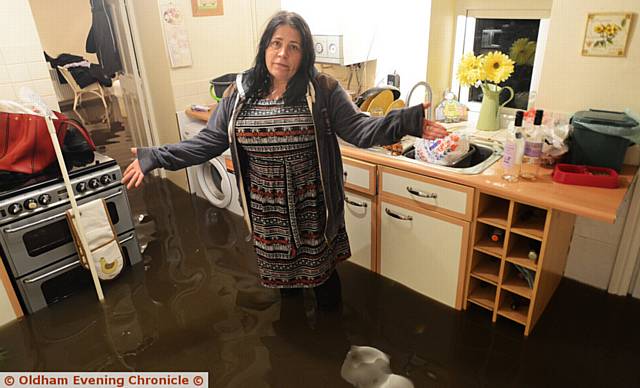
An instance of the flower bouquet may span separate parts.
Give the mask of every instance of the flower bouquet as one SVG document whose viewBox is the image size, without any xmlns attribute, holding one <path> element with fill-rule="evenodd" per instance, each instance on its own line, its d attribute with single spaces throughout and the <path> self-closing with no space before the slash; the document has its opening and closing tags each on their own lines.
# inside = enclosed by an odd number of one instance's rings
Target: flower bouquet
<svg viewBox="0 0 640 388">
<path fill-rule="evenodd" d="M 510 87 L 501 87 L 496 85 L 508 79 L 514 70 L 514 61 L 509 58 L 509 56 L 498 51 L 494 51 L 489 53 L 477 56 L 472 53 L 468 53 L 463 56 L 457 71 L 457 77 L 462 86 L 478 86 L 482 88 L 483 94 L 482 104 L 477 129 L 482 130 L 497 130 L 499 127 L 499 120 L 498 115 L 499 109 L 513 99 L 514 95 L 514 90 Z M 503 103 L 499 105 L 499 94 L 505 89 L 510 92 L 510 97 Z"/>
</svg>

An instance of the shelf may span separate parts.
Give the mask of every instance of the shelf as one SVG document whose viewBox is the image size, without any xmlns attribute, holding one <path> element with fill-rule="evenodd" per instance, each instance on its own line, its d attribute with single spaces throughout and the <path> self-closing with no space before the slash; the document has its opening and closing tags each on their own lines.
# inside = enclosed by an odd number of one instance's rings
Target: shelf
<svg viewBox="0 0 640 388">
<path fill-rule="evenodd" d="M 496 243 L 492 241 L 488 240 L 482 240 L 477 242 L 473 249 L 493 256 L 498 258 L 502 258 L 503 250 L 502 244 Z"/>
<path fill-rule="evenodd" d="M 544 235 L 544 231 L 547 213 L 546 210 L 518 203 L 517 202 L 511 229 L 511 232 L 541 241 Z"/>
<path fill-rule="evenodd" d="M 480 306 L 491 311 L 493 311 L 495 300 L 495 288 L 485 287 L 478 287 L 468 296 L 468 301 Z"/>
<path fill-rule="evenodd" d="M 506 256 L 506 260 L 511 263 L 519 265 L 530 270 L 537 271 L 537 261 L 534 261 L 528 258 L 528 254 L 529 250 L 524 245 L 516 243 L 511 250 Z"/>
<path fill-rule="evenodd" d="M 502 200 L 497 200 L 492 202 L 492 205 L 483 210 L 478 216 L 477 219 L 480 222 L 505 229 L 507 224 L 508 215 L 509 207 L 509 202 Z"/>
<path fill-rule="evenodd" d="M 529 305 L 523 305 L 519 306 L 517 310 L 513 310 L 509 307 L 502 307 L 498 310 L 497 314 L 523 325 L 526 325 L 528 311 Z"/>
<path fill-rule="evenodd" d="M 530 300 L 523 300 L 520 296 L 514 295 L 510 292 L 503 289 L 501 292 L 498 311 L 497 310 L 497 314 L 507 318 L 521 324 L 526 326 L 527 319 L 530 305 Z M 511 307 L 511 305 L 515 298 L 521 302 L 514 311 Z"/>
<path fill-rule="evenodd" d="M 544 224 L 541 229 L 538 225 L 533 225 L 533 222 L 519 222 L 511 227 L 511 232 L 517 234 L 527 237 L 535 239 L 542 242 L 544 231 Z"/>
<path fill-rule="evenodd" d="M 504 289 L 531 300 L 532 293 L 532 289 L 528 287 L 528 285 L 525 280 L 518 277 L 514 274 L 511 274 L 508 278 L 504 280 L 501 287 Z"/>
<path fill-rule="evenodd" d="M 474 278 L 470 278 L 469 289 L 469 294 L 467 298 L 467 301 L 477 305 L 485 309 L 492 311 L 494 310 L 495 300 L 496 295 L 497 287 L 482 280 L 479 280 Z"/>
<path fill-rule="evenodd" d="M 506 229 L 508 217 L 509 215 L 510 201 L 506 199 L 483 193 L 480 193 L 478 201 L 477 214 L 476 220 Z"/>
<path fill-rule="evenodd" d="M 500 264 L 498 261 L 486 258 L 487 259 L 480 259 L 480 262 L 472 269 L 471 276 L 491 283 L 497 286 Z"/>
</svg>

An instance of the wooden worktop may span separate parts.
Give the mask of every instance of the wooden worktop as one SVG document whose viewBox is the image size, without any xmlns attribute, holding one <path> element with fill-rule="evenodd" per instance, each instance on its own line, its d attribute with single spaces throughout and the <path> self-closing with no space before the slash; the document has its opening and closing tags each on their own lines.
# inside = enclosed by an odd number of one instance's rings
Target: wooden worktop
<svg viewBox="0 0 640 388">
<path fill-rule="evenodd" d="M 370 151 L 349 146 L 342 146 L 342 155 L 376 164 L 395 168 L 470 186 L 480 189 L 484 192 L 545 208 L 550 208 L 609 223 L 615 223 L 618 210 L 637 170 L 636 166 L 624 166 L 620 175 L 620 187 L 616 189 L 611 189 L 561 184 L 552 181 L 551 174 L 552 170 L 541 168 L 541 177 L 533 182 L 523 180 L 513 183 L 506 182 L 501 178 L 502 170 L 500 159 L 482 173 L 475 175 L 465 175 L 452 173 L 432 168 L 425 164 L 411 162 L 377 152 Z"/>
<path fill-rule="evenodd" d="M 342 155 L 376 164 L 392 167 L 477 188 L 484 192 L 545 208 L 550 208 L 609 223 L 614 223 L 616 219 L 618 210 L 638 168 L 634 166 L 625 165 L 620 174 L 620 188 L 611 189 L 562 184 L 551 181 L 551 175 L 552 170 L 541 168 L 541 176 L 534 182 L 521 180 L 512 184 L 501 179 L 502 171 L 500 159 L 481 174 L 473 175 L 464 175 L 431 168 L 426 164 L 414 163 L 378 152 L 374 152 L 349 146 L 341 146 Z M 211 112 L 199 112 L 197 116 L 190 112 L 192 117 L 206 121 Z"/>
</svg>

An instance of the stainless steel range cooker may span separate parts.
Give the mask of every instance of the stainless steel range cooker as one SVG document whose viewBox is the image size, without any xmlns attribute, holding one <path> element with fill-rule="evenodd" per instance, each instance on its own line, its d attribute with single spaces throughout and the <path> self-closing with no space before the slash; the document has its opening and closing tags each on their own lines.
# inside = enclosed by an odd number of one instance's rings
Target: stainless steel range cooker
<svg viewBox="0 0 640 388">
<path fill-rule="evenodd" d="M 31 313 L 70 296 L 81 289 L 92 286 L 90 272 L 81 267 L 65 215 L 66 210 L 71 206 L 59 171 L 53 166 L 50 170 L 21 182 L 0 182 L 0 253 L 9 272 L 24 309 Z M 84 162 L 70 160 L 68 164 L 70 179 L 79 204 L 104 197 L 126 260 L 131 265 L 142 262 L 125 188 L 121 183 L 121 171 L 114 159 L 94 152 L 93 160 Z"/>
</svg>

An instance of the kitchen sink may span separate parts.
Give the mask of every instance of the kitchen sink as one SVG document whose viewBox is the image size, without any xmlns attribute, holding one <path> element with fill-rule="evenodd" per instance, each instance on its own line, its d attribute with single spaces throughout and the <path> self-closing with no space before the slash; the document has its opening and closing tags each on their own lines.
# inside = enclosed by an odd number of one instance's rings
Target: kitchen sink
<svg viewBox="0 0 640 388">
<path fill-rule="evenodd" d="M 498 160 L 502 155 L 502 148 L 500 144 L 495 142 L 480 140 L 471 140 L 471 147 L 475 147 L 475 152 L 471 153 L 468 159 L 466 157 L 464 163 L 459 163 L 453 166 L 444 166 L 420 161 L 415 159 L 415 148 L 411 146 L 403 152 L 403 154 L 396 157 L 415 163 L 426 165 L 430 168 L 446 171 L 458 174 L 465 174 L 467 175 L 480 174 Z"/>
</svg>

